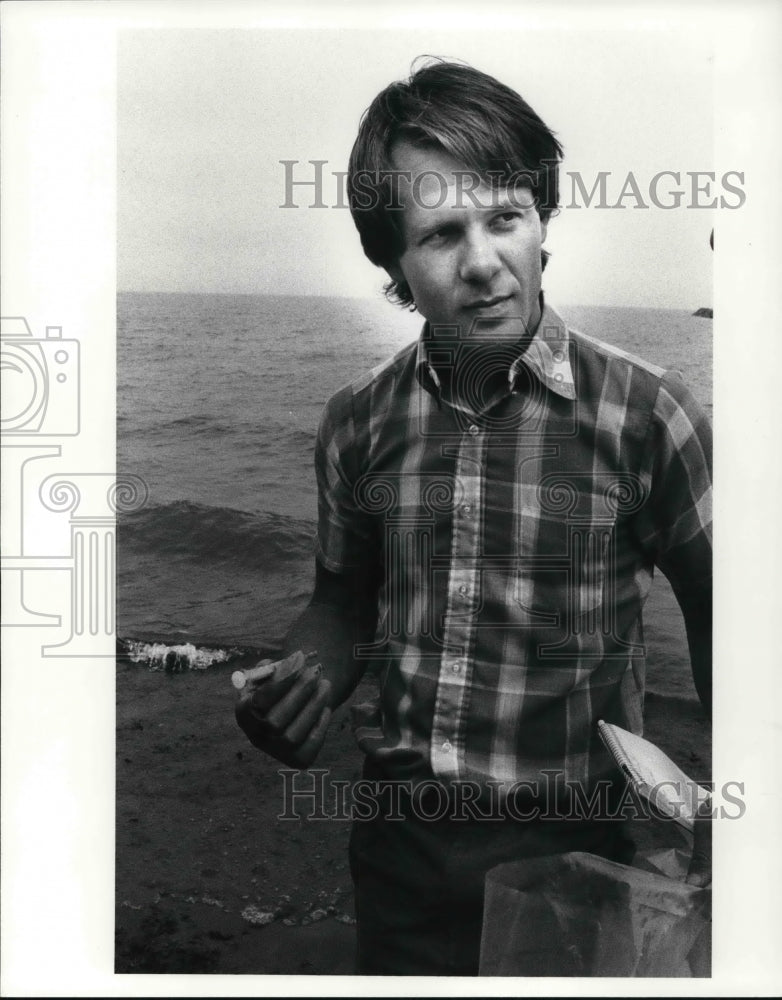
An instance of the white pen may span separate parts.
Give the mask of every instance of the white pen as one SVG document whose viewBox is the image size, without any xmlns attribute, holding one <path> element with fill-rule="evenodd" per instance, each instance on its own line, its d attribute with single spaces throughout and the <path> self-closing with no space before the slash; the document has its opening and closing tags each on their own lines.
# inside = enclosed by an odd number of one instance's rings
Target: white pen
<svg viewBox="0 0 782 1000">
<path fill-rule="evenodd" d="M 313 659 L 317 657 L 317 651 L 312 651 L 305 656 L 302 652 L 298 652 L 283 660 L 271 663 L 260 663 L 255 667 L 248 670 L 236 670 L 231 677 L 232 684 L 236 690 L 241 691 L 249 684 L 256 685 L 269 678 L 279 671 L 279 675 L 281 679 L 293 672 L 300 671 L 305 664 L 311 664 Z"/>
<path fill-rule="evenodd" d="M 276 663 L 263 663 L 247 671 L 241 670 L 234 671 L 231 676 L 232 685 L 238 690 L 242 690 L 249 683 L 257 683 L 267 678 L 275 673 L 276 667 Z"/>
</svg>

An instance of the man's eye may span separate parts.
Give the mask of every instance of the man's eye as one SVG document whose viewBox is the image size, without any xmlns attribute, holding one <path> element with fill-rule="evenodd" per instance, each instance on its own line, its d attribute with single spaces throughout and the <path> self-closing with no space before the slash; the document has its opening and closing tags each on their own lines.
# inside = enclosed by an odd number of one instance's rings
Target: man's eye
<svg viewBox="0 0 782 1000">
<path fill-rule="evenodd" d="M 495 216 L 493 220 L 499 227 L 513 225 L 517 220 L 521 219 L 521 213 L 517 211 L 507 211 Z"/>
<path fill-rule="evenodd" d="M 423 243 L 434 245 L 440 244 L 446 242 L 453 237 L 454 231 L 448 227 L 443 227 L 443 228 L 436 230 L 424 237 Z"/>
</svg>

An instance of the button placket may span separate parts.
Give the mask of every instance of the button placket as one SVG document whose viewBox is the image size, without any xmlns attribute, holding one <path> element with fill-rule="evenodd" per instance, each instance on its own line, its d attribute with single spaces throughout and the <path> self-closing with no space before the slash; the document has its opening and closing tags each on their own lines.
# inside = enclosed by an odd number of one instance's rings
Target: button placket
<svg viewBox="0 0 782 1000">
<path fill-rule="evenodd" d="M 461 767 L 460 759 L 465 749 L 460 743 L 460 727 L 469 679 L 468 652 L 471 646 L 474 624 L 468 613 L 476 592 L 476 559 L 480 546 L 480 518 L 478 510 L 482 489 L 482 478 L 484 474 L 485 448 L 480 428 L 474 423 L 468 425 L 462 438 L 456 463 L 455 476 L 460 488 L 460 497 L 451 514 L 452 548 L 446 626 L 443 637 L 444 651 L 441 658 L 430 745 L 434 772 L 439 778 L 458 779 Z"/>
</svg>

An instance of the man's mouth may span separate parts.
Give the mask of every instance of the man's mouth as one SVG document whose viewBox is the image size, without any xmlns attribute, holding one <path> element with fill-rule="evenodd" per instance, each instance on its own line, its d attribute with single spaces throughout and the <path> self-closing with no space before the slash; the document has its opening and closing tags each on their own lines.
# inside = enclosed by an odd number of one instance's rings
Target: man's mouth
<svg viewBox="0 0 782 1000">
<path fill-rule="evenodd" d="M 500 306 L 512 298 L 512 295 L 498 295 L 496 296 L 483 298 L 474 300 L 466 304 L 464 308 L 471 311 L 488 311 Z"/>
</svg>

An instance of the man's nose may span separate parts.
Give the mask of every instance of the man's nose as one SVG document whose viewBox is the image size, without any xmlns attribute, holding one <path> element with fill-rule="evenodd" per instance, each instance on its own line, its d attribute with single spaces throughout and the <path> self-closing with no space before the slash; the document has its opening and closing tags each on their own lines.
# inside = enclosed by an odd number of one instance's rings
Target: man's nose
<svg viewBox="0 0 782 1000">
<path fill-rule="evenodd" d="M 460 266 L 460 277 L 466 282 L 488 282 L 499 270 L 502 265 L 490 235 L 484 232 L 475 232 L 468 235 L 463 244 Z"/>
</svg>

